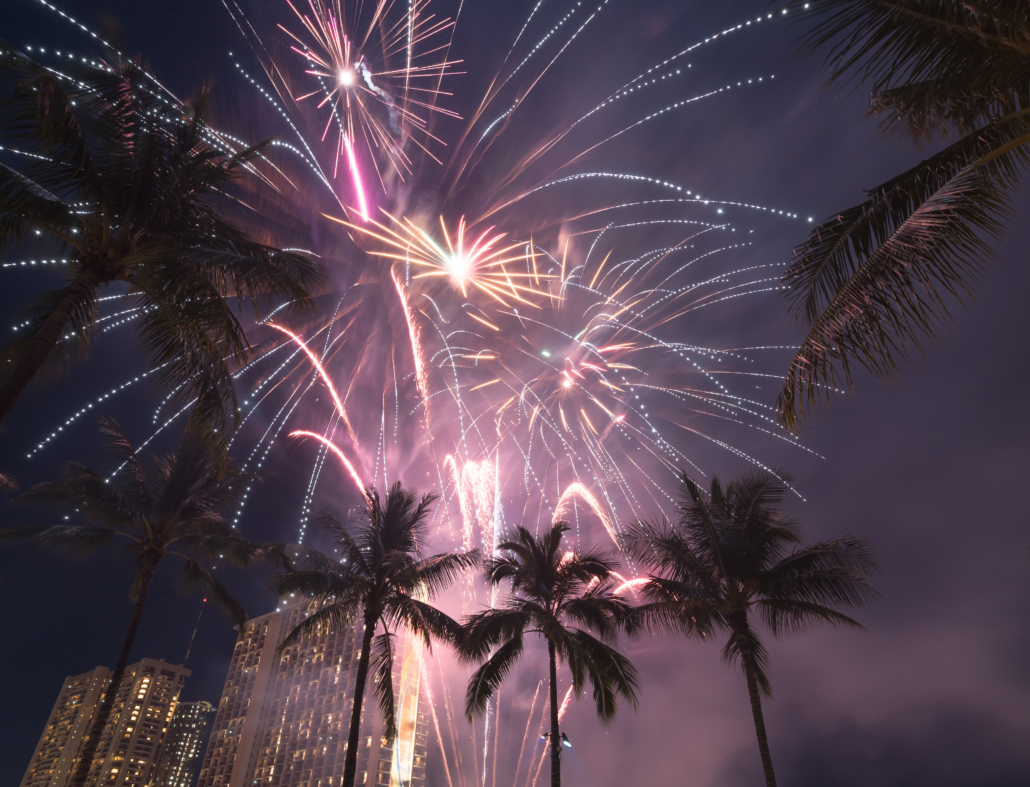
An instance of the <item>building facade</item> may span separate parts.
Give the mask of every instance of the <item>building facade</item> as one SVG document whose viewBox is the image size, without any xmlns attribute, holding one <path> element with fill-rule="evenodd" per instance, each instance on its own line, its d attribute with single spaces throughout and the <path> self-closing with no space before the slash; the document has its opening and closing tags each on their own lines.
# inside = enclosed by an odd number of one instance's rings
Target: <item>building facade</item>
<svg viewBox="0 0 1030 787">
<path fill-rule="evenodd" d="M 78 676 L 66 678 L 21 783 L 21 787 L 63 787 L 77 762 L 77 754 L 92 715 L 99 703 L 109 679 L 109 671 L 104 667 L 98 667 L 92 671 Z"/>
<path fill-rule="evenodd" d="M 146 787 L 174 712 L 178 696 L 191 671 L 161 660 L 144 659 L 125 670 L 109 719 L 102 733 L 87 783 L 91 787 Z M 110 673 L 105 667 L 99 667 L 87 674 L 66 678 L 20 787 L 64 787 L 77 766 L 83 739 L 109 685 Z"/>
<path fill-rule="evenodd" d="M 196 787 L 338 787 L 342 780 L 352 708 L 353 688 L 362 639 L 361 624 L 296 643 L 276 653 L 290 631 L 314 609 L 305 602 L 296 602 L 248 622 L 247 629 L 237 642 Z M 374 787 L 423 787 L 427 752 L 427 709 L 423 703 L 419 652 L 404 643 L 395 645 L 394 684 L 399 734 L 389 746 L 381 740 L 381 725 L 375 708 L 370 675 L 365 692 L 356 784 Z"/>
<path fill-rule="evenodd" d="M 163 743 L 160 754 L 149 781 L 150 787 L 191 787 L 193 782 L 203 743 L 203 734 L 214 708 L 211 703 L 204 701 L 178 703 Z"/>
</svg>

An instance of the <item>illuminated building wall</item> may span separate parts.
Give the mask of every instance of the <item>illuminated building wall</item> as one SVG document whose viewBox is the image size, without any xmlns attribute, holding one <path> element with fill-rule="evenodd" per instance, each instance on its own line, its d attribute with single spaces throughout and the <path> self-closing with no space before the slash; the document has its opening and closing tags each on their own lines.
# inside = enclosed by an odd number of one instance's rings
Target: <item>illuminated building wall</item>
<svg viewBox="0 0 1030 787">
<path fill-rule="evenodd" d="M 91 787 L 146 787 L 169 726 L 182 685 L 191 673 L 187 669 L 158 660 L 145 659 L 127 667 L 108 721 L 102 734 L 87 783 Z M 83 738 L 108 686 L 109 671 L 102 666 L 89 673 L 66 679 L 22 782 L 22 787 L 64 787 L 77 764 Z"/>
<path fill-rule="evenodd" d="M 203 701 L 178 703 L 150 780 L 150 787 L 191 787 L 203 741 L 203 734 L 210 715 L 214 709 L 210 702 Z"/>
<path fill-rule="evenodd" d="M 21 782 L 21 787 L 58 787 L 65 784 L 69 775 L 88 723 L 98 703 L 109 677 L 109 671 L 102 666 L 92 671 L 78 676 L 66 678 L 26 772 Z"/>
<path fill-rule="evenodd" d="M 249 622 L 245 634 L 237 641 L 198 781 L 200 787 L 336 787 L 342 780 L 352 706 L 353 686 L 361 643 L 360 625 L 291 646 L 279 657 L 275 651 L 291 629 L 311 611 L 306 603 L 297 602 Z M 366 688 L 357 772 L 357 784 L 380 787 L 423 787 L 425 778 L 427 724 L 421 698 L 417 652 L 398 641 L 394 672 L 400 734 L 392 746 L 382 746 L 379 720 L 371 690 L 371 674 Z"/>
</svg>

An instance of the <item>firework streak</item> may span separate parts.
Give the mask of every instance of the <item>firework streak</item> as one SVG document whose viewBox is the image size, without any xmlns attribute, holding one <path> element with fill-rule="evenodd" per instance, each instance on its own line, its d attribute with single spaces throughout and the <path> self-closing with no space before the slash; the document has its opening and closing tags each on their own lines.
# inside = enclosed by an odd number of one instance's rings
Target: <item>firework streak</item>
<svg viewBox="0 0 1030 787">
<path fill-rule="evenodd" d="M 764 254 L 763 239 L 797 214 L 730 195 L 704 196 L 670 170 L 640 171 L 641 149 L 662 147 L 651 131 L 702 113 L 731 93 L 781 90 L 770 74 L 737 73 L 731 81 L 706 75 L 706 58 L 727 56 L 775 23 L 771 15 L 748 19 L 694 43 L 669 42 L 651 65 L 602 89 L 589 82 L 569 84 L 568 60 L 583 59 L 574 71 L 587 73 L 604 48 L 590 44 L 599 17 L 631 12 L 608 0 L 593 5 L 529 3 L 524 18 L 487 46 L 426 0 L 284 1 L 280 25 L 257 31 L 234 0 L 224 1 L 249 53 L 231 59 L 245 99 L 278 139 L 248 165 L 256 180 L 321 229 L 311 254 L 324 260 L 335 286 L 318 299 L 318 314 L 301 324 L 268 313 L 253 324 L 254 359 L 233 374 L 241 390 L 241 428 L 233 440 L 245 470 L 261 469 L 287 443 L 292 461 L 310 461 L 296 539 L 303 542 L 313 506 L 353 506 L 366 486 L 395 480 L 442 493 L 433 519 L 433 548 L 495 551 L 505 529 L 516 522 L 538 531 L 557 520 L 570 522 L 573 542 L 615 542 L 629 521 L 672 513 L 678 474 L 706 477 L 726 463 L 761 466 L 770 446 L 812 453 L 778 426 L 769 392 L 778 388 L 783 359 L 792 349 L 746 336 L 747 310 L 781 289 L 781 255 Z M 497 778 L 499 703 L 490 704 L 483 741 L 459 742 L 447 681 L 441 681 L 431 720 L 444 757 L 447 785 L 511 781 Z M 529 740 L 540 684 L 530 704 L 506 692 L 506 702 L 528 714 L 520 750 L 509 755 L 507 770 L 535 785 L 545 758 Z M 34 455 L 48 448 L 93 408 L 154 372 L 147 369 L 74 408 L 30 448 Z M 115 337 L 141 315 L 131 292 L 101 299 L 102 323 Z M 497 598 L 470 581 L 461 590 L 464 612 L 496 604 Z M 251 143 L 212 129 L 205 142 L 227 156 Z M 4 264 L 13 272 L 68 263 L 53 256 Z M 180 422 L 190 402 L 167 415 L 155 412 L 156 434 Z M 64 55 L 37 46 L 30 51 L 58 75 Z M 617 592 L 633 594 L 641 581 L 630 564 Z M 477 98 L 445 91 L 463 81 L 484 85 Z M 181 108 L 179 100 L 153 78 L 146 84 L 170 106 Z M 13 166 L 27 154 L 7 148 L 0 153 Z M 483 63 L 459 56 L 464 49 L 495 58 Z M 246 498 L 233 520 L 245 528 Z M 453 79 L 460 68 L 485 79 Z M 430 690 L 430 671 L 421 663 L 422 683 Z"/>
</svg>

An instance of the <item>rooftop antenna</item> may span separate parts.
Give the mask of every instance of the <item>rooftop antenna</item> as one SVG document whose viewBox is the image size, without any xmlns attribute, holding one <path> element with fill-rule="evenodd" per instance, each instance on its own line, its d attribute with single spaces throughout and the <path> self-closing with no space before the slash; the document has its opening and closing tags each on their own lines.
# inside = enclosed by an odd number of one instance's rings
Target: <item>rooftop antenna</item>
<svg viewBox="0 0 1030 787">
<path fill-rule="evenodd" d="M 199 623 L 206 605 L 207 598 L 203 598 L 200 612 L 198 616 L 197 622 L 189 643 L 183 663 L 184 667 L 188 660 L 197 631 L 199 627 Z"/>
</svg>

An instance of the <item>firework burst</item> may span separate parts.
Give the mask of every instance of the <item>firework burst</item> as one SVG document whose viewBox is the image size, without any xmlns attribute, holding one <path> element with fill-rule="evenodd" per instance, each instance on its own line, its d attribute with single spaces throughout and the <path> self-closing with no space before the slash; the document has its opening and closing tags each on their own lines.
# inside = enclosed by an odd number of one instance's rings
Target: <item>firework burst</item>
<svg viewBox="0 0 1030 787">
<path fill-rule="evenodd" d="M 375 168 L 385 191 L 387 182 L 384 167 L 402 179 L 412 171 L 412 162 L 405 148 L 409 139 L 429 156 L 435 158 L 426 143 L 440 141 L 429 132 L 428 114 L 435 112 L 457 117 L 455 113 L 438 106 L 440 79 L 456 72 L 451 68 L 460 62 L 437 58 L 441 51 L 449 48 L 432 45 L 454 26 L 450 19 L 438 19 L 428 11 L 429 0 L 413 0 L 403 13 L 395 13 L 393 0 L 378 0 L 366 11 L 363 2 L 346 6 L 339 0 L 309 0 L 306 11 L 286 0 L 304 30 L 299 35 L 280 23 L 279 28 L 293 40 L 292 50 L 307 62 L 306 75 L 317 82 L 313 90 L 293 95 L 293 101 L 314 100 L 326 116 L 322 137 L 324 141 L 335 126 L 337 139 L 333 171 L 343 159 L 350 174 L 359 217 L 369 220 L 368 196 L 356 148 L 360 145 Z"/>
<path fill-rule="evenodd" d="M 385 250 L 371 250 L 370 255 L 402 263 L 407 268 L 415 267 L 411 279 L 442 278 L 449 282 L 467 298 L 472 287 L 504 306 L 509 306 L 508 301 L 534 305 L 525 297 L 540 294 L 531 284 L 540 281 L 540 274 L 511 272 L 508 266 L 516 262 L 531 259 L 535 266 L 535 256 L 524 243 L 503 245 L 505 233 L 494 233 L 492 225 L 478 233 L 469 233 L 464 216 L 459 219 L 456 232 L 450 234 L 442 216 L 439 221 L 441 241 L 408 219 L 398 219 L 387 213 L 393 227 L 373 222 L 376 231 L 337 219 L 342 224 L 369 238 L 379 241 Z M 515 282 L 530 280 L 530 286 Z"/>
<path fill-rule="evenodd" d="M 442 491 L 434 522 L 436 547 L 494 549 L 507 524 L 545 527 L 557 517 L 570 522 L 577 539 L 616 541 L 626 522 L 674 508 L 668 491 L 680 471 L 704 477 L 720 457 L 759 466 L 770 443 L 808 451 L 780 428 L 756 385 L 778 377 L 780 347 L 742 338 L 741 309 L 780 289 L 781 267 L 754 254 L 770 224 L 797 219 L 792 212 L 742 199 L 704 197 L 666 172 L 644 174 L 619 159 L 660 116 L 700 109 L 731 90 L 750 90 L 751 81 L 713 82 L 686 60 L 767 24 L 767 17 L 745 22 L 656 60 L 646 71 L 570 110 L 576 121 L 547 125 L 531 112 L 533 91 L 565 96 L 591 92 L 591 84 L 554 84 L 555 63 L 567 56 L 609 3 L 588 10 L 575 3 L 551 19 L 539 3 L 488 70 L 488 87 L 460 130 L 454 112 L 438 108 L 442 81 L 459 61 L 449 57 L 453 21 L 433 17 L 427 0 L 344 4 L 337 0 L 285 6 L 292 54 L 274 58 L 232 1 L 228 6 L 262 66 L 266 81 L 246 78 L 296 138 L 276 143 L 275 156 L 305 165 L 343 206 L 325 207 L 301 178 L 293 179 L 293 197 L 313 214 L 331 213 L 340 233 L 318 251 L 337 274 L 337 290 L 320 298 L 320 314 L 304 325 L 267 320 L 254 327 L 255 359 L 238 371 L 243 425 L 233 444 L 248 470 L 272 461 L 280 437 L 293 436 L 293 456 L 312 460 L 298 515 L 297 540 L 303 542 L 316 501 L 353 502 L 363 486 L 397 480 Z M 443 682 L 433 720 L 442 750 L 447 735 L 456 782 L 466 785 L 453 705 Z M 531 745 L 535 694 L 515 768 L 534 784 L 544 761 Z M 485 775 L 489 737 L 472 742 L 473 784 Z M 34 449 L 40 452 L 93 407 L 93 402 L 76 410 Z M 470 583 L 463 598 L 467 609 L 492 601 Z M 135 319 L 118 295 L 108 324 Z M 617 592 L 631 594 L 640 583 L 631 565 Z M 151 372 L 106 389 L 96 402 L 106 401 Z M 176 422 L 187 409 L 154 416 L 159 431 Z M 342 170 L 350 180 L 343 199 L 331 182 Z M 451 150 L 441 166 L 432 151 L 446 139 Z M 431 126 L 434 113 L 450 118 L 442 131 Z M 753 90 L 771 89 L 771 81 L 755 78 Z M 648 100 L 637 119 L 625 116 Z M 246 499 L 234 519 L 245 522 Z"/>
</svg>

